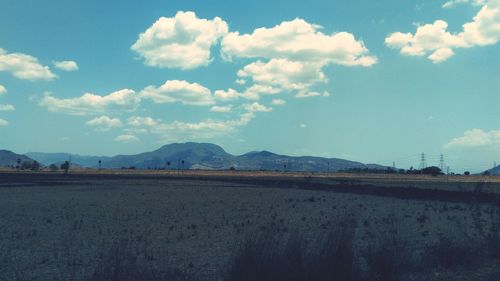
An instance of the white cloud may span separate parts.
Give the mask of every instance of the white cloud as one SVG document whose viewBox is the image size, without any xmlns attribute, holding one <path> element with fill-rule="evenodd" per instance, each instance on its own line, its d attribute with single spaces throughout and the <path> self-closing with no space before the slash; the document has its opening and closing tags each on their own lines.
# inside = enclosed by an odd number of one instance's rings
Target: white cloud
<svg viewBox="0 0 500 281">
<path fill-rule="evenodd" d="M 297 99 L 298 98 L 306 98 L 320 96 L 321 94 L 317 92 L 302 91 L 296 94 Z"/>
<path fill-rule="evenodd" d="M 241 95 L 243 98 L 251 100 L 256 100 L 260 99 L 260 95 L 274 95 L 283 92 L 283 89 L 276 87 L 275 87 L 268 85 L 254 84 L 245 90 Z"/>
<path fill-rule="evenodd" d="M 460 137 L 454 138 L 449 142 L 445 144 L 445 148 L 453 148 L 472 147 L 476 147 L 496 145 L 500 145 L 500 130 L 493 130 L 486 132 L 480 129 L 473 129 L 464 132 L 464 135 Z"/>
<path fill-rule="evenodd" d="M 140 101 L 140 99 L 134 90 L 127 89 L 122 89 L 105 96 L 101 96 L 90 93 L 86 93 L 80 97 L 64 99 L 60 99 L 53 96 L 49 93 L 46 93 L 39 103 L 41 106 L 46 107 L 49 111 L 69 114 L 74 115 L 94 115 L 112 112 L 134 111 L 137 107 Z"/>
<path fill-rule="evenodd" d="M 269 62 L 265 63 L 259 60 L 246 66 L 242 69 L 238 71 L 237 75 L 244 78 L 249 77 L 257 84 L 274 86 L 286 90 L 301 90 L 321 82 L 325 84 L 328 80 L 323 72 L 321 71 L 322 65 L 315 63 L 308 63 L 296 61 L 290 61 L 286 59 L 271 59 Z"/>
<path fill-rule="evenodd" d="M 244 107 L 246 111 L 251 112 L 268 112 L 272 111 L 272 108 L 270 108 L 258 103 L 259 102 L 255 102 L 251 104 L 245 104 Z"/>
<path fill-rule="evenodd" d="M 6 126 L 10 123 L 8 121 L 1 118 L 0 119 L 0 127 L 5 126 Z"/>
<path fill-rule="evenodd" d="M 311 24 L 302 19 L 297 19 L 290 21 L 285 21 L 278 25 L 271 28 L 259 28 L 254 30 L 252 34 L 245 34 L 241 35 L 237 32 L 228 33 L 223 39 L 221 43 L 222 47 L 221 53 L 226 60 L 230 60 L 233 56 L 250 58 L 255 57 L 274 59 L 272 58 L 278 58 L 287 59 L 293 61 L 300 61 L 317 62 L 323 64 L 332 63 L 351 66 L 355 65 L 370 66 L 377 62 L 376 57 L 368 55 L 368 50 L 362 41 L 357 41 L 351 33 L 341 32 L 328 35 L 319 31 L 322 27 L 317 25 Z"/>
<path fill-rule="evenodd" d="M 107 116 L 103 115 L 104 116 L 97 117 L 86 122 L 86 125 L 94 127 L 96 131 L 108 131 L 113 128 L 120 127 L 122 126 L 122 122 L 117 118 L 111 118 Z"/>
<path fill-rule="evenodd" d="M 41 65 L 36 57 L 21 53 L 8 53 L 3 49 L 0 48 L 0 71 L 6 71 L 10 73 L 17 78 L 27 80 L 33 81 L 38 80 L 44 80 L 49 81 L 58 77 L 53 73 L 51 71 L 49 67 Z"/>
<path fill-rule="evenodd" d="M 214 95 L 216 99 L 224 101 L 230 101 L 238 99 L 241 95 L 240 93 L 235 90 L 231 88 L 230 87 L 227 91 L 221 90 L 216 90 Z"/>
<path fill-rule="evenodd" d="M 462 32 L 454 34 L 447 31 L 448 25 L 446 21 L 436 19 L 435 23 L 418 26 L 415 34 L 397 32 L 393 33 L 386 37 L 385 42 L 387 46 L 395 49 L 399 49 L 402 55 L 413 56 L 425 56 L 434 63 L 439 63 L 444 61 L 454 55 L 453 49 L 462 48 L 470 48 L 476 46 L 494 45 L 500 40 L 500 0 L 488 0 L 482 7 L 473 19 L 473 21 L 464 24 Z"/>
<path fill-rule="evenodd" d="M 0 96 L 7 93 L 7 89 L 2 85 L 0 85 Z"/>
<path fill-rule="evenodd" d="M 331 95 L 326 91 L 322 93 L 317 92 L 313 91 L 301 91 L 295 95 L 297 96 L 295 97 L 300 98 L 307 98 L 319 96 L 327 97 Z"/>
<path fill-rule="evenodd" d="M 236 32 L 228 33 L 221 42 L 221 53 L 224 59 L 231 61 L 233 57 L 252 58 L 260 58 L 256 61 L 247 65 L 237 73 L 239 78 L 251 79 L 254 85 L 248 87 L 241 95 L 245 99 L 258 100 L 262 94 L 273 94 L 295 92 L 312 92 L 312 88 L 322 83 L 327 83 L 328 79 L 322 70 L 326 65 L 336 64 L 350 66 L 361 66 L 368 67 L 377 63 L 377 58 L 369 54 L 369 51 L 361 40 L 357 40 L 353 34 L 346 32 L 341 32 L 330 34 L 326 34 L 322 32 L 323 27 L 309 23 L 302 19 L 297 19 L 290 21 L 285 21 L 280 24 L 270 28 L 258 28 L 249 34 L 240 34 Z M 302 97 L 305 93 L 300 93 L 296 95 Z"/>
<path fill-rule="evenodd" d="M 128 118 L 127 123 L 132 126 L 139 127 L 152 127 L 157 125 L 162 122 L 160 120 L 156 120 L 150 117 L 146 117 L 135 116 Z"/>
<path fill-rule="evenodd" d="M 161 17 L 150 27 L 145 32 L 140 34 L 138 40 L 132 45 L 131 49 L 137 52 L 145 61 L 145 65 L 163 68 L 171 68 L 192 69 L 201 66 L 207 66 L 211 61 L 210 50 L 212 46 L 216 44 L 222 36 L 228 32 L 228 28 L 227 23 L 217 16 L 213 20 L 199 19 L 194 12 L 184 12 L 180 11 L 172 18 Z"/>
<path fill-rule="evenodd" d="M 210 110 L 210 111 L 215 112 L 226 113 L 231 112 L 232 108 L 232 105 L 228 105 L 226 106 L 213 106 Z"/>
<path fill-rule="evenodd" d="M 485 1 L 486 0 L 449 0 L 442 5 L 443 8 L 450 8 L 460 4 L 470 3 L 473 5 L 480 6 L 484 5 Z"/>
<path fill-rule="evenodd" d="M 277 105 L 278 106 L 286 104 L 286 101 L 282 99 L 273 99 L 271 103 L 274 105 Z"/>
<path fill-rule="evenodd" d="M 300 124 L 299 127 L 301 128 L 305 128 L 308 126 L 305 124 Z"/>
<path fill-rule="evenodd" d="M 56 68 L 65 71 L 69 71 L 69 72 L 78 70 L 79 68 L 76 62 L 74 61 L 54 61 L 53 63 Z"/>
<path fill-rule="evenodd" d="M 115 138 L 114 140 L 120 142 L 127 143 L 131 143 L 138 142 L 139 140 L 139 138 L 137 136 L 129 134 L 123 134 L 125 135 L 120 135 Z"/>
<path fill-rule="evenodd" d="M 253 84 L 253 85 L 245 89 L 245 91 L 241 93 L 231 88 L 226 91 L 222 90 L 217 90 L 214 95 L 217 100 L 226 101 L 230 101 L 235 100 L 241 97 L 250 100 L 259 100 L 261 95 L 273 95 L 278 94 L 284 91 L 283 89 L 269 85 Z"/>
<path fill-rule="evenodd" d="M 160 120 L 156 120 L 150 117 L 133 117 L 129 118 L 128 123 L 134 127 L 132 128 L 124 130 L 128 132 L 150 134 L 154 134 L 160 137 L 161 140 L 166 141 L 180 141 L 202 139 L 209 139 L 217 136 L 226 135 L 232 132 L 238 128 L 247 124 L 256 116 L 253 112 L 247 112 L 240 115 L 239 118 L 232 120 L 217 120 L 209 119 L 198 122 L 184 122 L 180 121 L 164 122 Z"/>
<path fill-rule="evenodd" d="M 149 86 L 140 92 L 140 97 L 153 100 L 156 103 L 169 103 L 180 102 L 184 104 L 204 106 L 214 104 L 215 102 L 210 90 L 208 88 L 204 87 L 197 83 L 190 83 L 186 81 L 174 80 L 169 80 L 159 87 Z"/>
<path fill-rule="evenodd" d="M 246 80 L 244 79 L 238 79 L 234 82 L 240 85 L 242 85 L 246 84 Z"/>
<path fill-rule="evenodd" d="M 13 105 L 9 104 L 0 104 L 0 111 L 14 111 L 15 109 L 15 107 Z"/>
</svg>

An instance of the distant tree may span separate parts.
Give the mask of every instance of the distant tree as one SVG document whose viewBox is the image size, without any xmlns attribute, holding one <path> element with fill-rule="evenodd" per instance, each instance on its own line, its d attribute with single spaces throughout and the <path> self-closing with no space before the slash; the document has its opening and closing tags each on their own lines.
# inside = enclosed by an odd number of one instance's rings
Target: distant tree
<svg viewBox="0 0 500 281">
<path fill-rule="evenodd" d="M 68 161 L 65 161 L 60 167 L 63 171 L 64 169 L 64 174 L 68 174 L 69 169 L 70 165 Z"/>
<path fill-rule="evenodd" d="M 231 166 L 229 169 L 229 170 L 234 171 L 237 169 L 235 167 Z"/>
<path fill-rule="evenodd" d="M 469 171 L 465 171 L 464 174 L 464 175 L 469 176 L 470 174 L 470 172 Z"/>
<path fill-rule="evenodd" d="M 21 169 L 24 170 L 31 170 L 33 165 L 33 163 L 28 161 L 23 161 L 21 165 Z"/>
<path fill-rule="evenodd" d="M 17 159 L 16 161 L 17 165 L 16 166 L 16 170 L 19 171 L 21 167 L 21 159 Z"/>
<path fill-rule="evenodd" d="M 98 162 L 99 170 L 101 170 L 101 166 L 102 162 L 100 159 Z"/>
<path fill-rule="evenodd" d="M 49 167 L 50 171 L 54 172 L 58 170 L 59 169 L 57 165 L 53 164 L 49 165 Z"/>
<path fill-rule="evenodd" d="M 396 173 L 396 170 L 395 169 L 391 167 L 387 167 L 386 172 L 387 174 L 391 174 Z"/>
<path fill-rule="evenodd" d="M 485 176 L 489 176 L 491 174 L 490 171 L 484 171 L 482 175 Z"/>
<path fill-rule="evenodd" d="M 442 174 L 441 169 L 439 167 L 433 166 L 429 166 L 431 167 L 427 167 L 423 169 L 422 170 L 422 174 L 430 175 L 435 176 Z"/>
<path fill-rule="evenodd" d="M 39 162 L 35 161 L 34 160 L 31 166 L 31 170 L 34 171 L 39 171 L 41 166 Z"/>
<path fill-rule="evenodd" d="M 184 170 L 184 166 L 185 162 L 184 160 L 181 161 L 182 169 L 183 170 Z"/>
<path fill-rule="evenodd" d="M 168 171 L 170 168 L 171 162 L 169 161 L 167 161 L 166 164 Z"/>
</svg>

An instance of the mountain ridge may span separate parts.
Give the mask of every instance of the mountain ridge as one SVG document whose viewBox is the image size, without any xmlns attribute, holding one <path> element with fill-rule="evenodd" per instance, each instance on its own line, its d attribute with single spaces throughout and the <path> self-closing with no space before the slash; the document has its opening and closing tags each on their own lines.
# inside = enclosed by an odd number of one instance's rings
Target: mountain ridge
<svg viewBox="0 0 500 281">
<path fill-rule="evenodd" d="M 110 157 L 88 156 L 66 153 L 50 153 L 32 152 L 26 153 L 27 156 L 45 165 L 66 161 L 71 157 L 72 162 L 83 167 L 98 168 L 100 159 L 102 168 L 116 169 L 133 167 L 140 169 L 205 169 L 218 170 L 234 168 L 240 170 L 278 170 L 315 172 L 324 171 L 335 171 L 354 168 L 386 169 L 386 166 L 375 164 L 364 164 L 360 162 L 337 158 L 328 158 L 313 156 L 290 156 L 277 154 L 266 150 L 249 152 L 241 155 L 232 155 L 216 144 L 208 143 L 187 142 L 185 143 L 178 143 L 166 144 L 155 150 L 131 155 L 118 155 Z"/>
</svg>

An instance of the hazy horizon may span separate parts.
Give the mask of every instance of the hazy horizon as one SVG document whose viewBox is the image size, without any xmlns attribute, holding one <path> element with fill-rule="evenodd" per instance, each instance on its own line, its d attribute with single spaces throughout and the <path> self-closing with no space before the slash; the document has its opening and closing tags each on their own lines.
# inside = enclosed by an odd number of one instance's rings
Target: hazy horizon
<svg viewBox="0 0 500 281">
<path fill-rule="evenodd" d="M 35 152 L 60 152 L 87 155 L 111 156 L 152 151 L 168 143 L 189 141 L 215 143 L 236 156 L 256 149 L 294 156 L 303 155 L 340 158 L 403 168 L 418 167 L 421 153 L 426 153 L 427 165 L 438 165 L 441 153 L 453 172 L 479 172 L 493 167 L 494 160 L 500 163 L 500 0 L 471 1 L 348 1 L 253 1 L 249 2 L 199 1 L 102 2 L 98 1 L 9 1 L 0 9 L 0 148 L 20 153 Z"/>
</svg>

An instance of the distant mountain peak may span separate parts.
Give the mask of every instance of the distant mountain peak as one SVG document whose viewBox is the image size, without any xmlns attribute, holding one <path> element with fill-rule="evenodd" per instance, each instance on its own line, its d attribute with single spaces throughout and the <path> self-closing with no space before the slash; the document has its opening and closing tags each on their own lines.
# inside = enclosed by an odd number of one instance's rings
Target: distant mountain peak
<svg viewBox="0 0 500 281">
<path fill-rule="evenodd" d="M 275 156 L 279 156 L 276 154 L 266 150 L 261 150 L 263 151 L 252 151 L 242 155 L 244 156 L 257 157 L 257 156 L 264 157 Z"/>
</svg>

